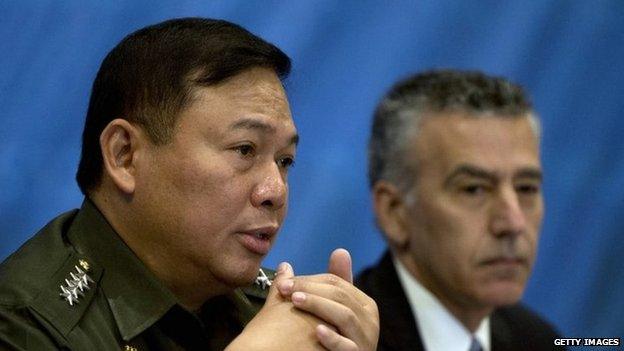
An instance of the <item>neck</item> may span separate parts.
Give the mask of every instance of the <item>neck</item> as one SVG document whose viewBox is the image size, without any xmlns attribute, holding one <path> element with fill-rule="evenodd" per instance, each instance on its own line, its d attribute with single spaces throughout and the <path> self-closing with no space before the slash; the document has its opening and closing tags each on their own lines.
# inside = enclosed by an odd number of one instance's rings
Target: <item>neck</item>
<svg viewBox="0 0 624 351">
<path fill-rule="evenodd" d="M 139 259 L 176 297 L 182 306 L 191 311 L 199 310 L 206 301 L 216 296 L 228 293 L 232 289 L 216 279 L 207 271 L 198 267 L 183 257 L 171 257 L 169 248 L 159 245 L 159 240 L 154 240 L 150 230 L 146 230 L 144 225 L 135 223 L 137 218 L 144 218 L 146 217 L 133 211 L 128 201 L 101 191 L 90 194 L 91 199 L 115 231 L 124 242 Z"/>
<path fill-rule="evenodd" d="M 417 280 L 421 285 L 437 298 L 440 303 L 470 332 L 474 334 L 483 320 L 493 312 L 494 308 L 490 306 L 485 306 L 466 300 L 453 299 L 449 294 L 445 294 L 445 289 L 436 285 L 433 281 L 424 278 L 417 266 L 407 255 L 395 254 L 396 256 L 412 277 Z"/>
</svg>

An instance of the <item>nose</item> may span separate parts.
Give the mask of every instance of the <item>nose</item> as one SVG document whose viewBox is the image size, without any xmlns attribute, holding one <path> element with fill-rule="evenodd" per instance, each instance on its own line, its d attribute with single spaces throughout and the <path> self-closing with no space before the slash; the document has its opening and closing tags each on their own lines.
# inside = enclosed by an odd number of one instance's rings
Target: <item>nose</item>
<svg viewBox="0 0 624 351">
<path fill-rule="evenodd" d="M 262 207 L 272 210 L 279 210 L 286 204 L 288 192 L 288 186 L 285 176 L 280 170 L 277 164 L 273 163 L 269 166 L 265 167 L 265 170 L 258 176 L 260 177 L 258 182 L 255 186 L 252 193 L 251 200 L 253 206 L 258 208 Z"/>
<path fill-rule="evenodd" d="M 491 232 L 496 236 L 515 236 L 524 233 L 527 228 L 527 222 L 526 215 L 521 205 L 518 195 L 512 185 L 510 187 L 503 189 L 499 192 L 497 201 L 494 202 L 492 210 L 491 225 Z"/>
</svg>

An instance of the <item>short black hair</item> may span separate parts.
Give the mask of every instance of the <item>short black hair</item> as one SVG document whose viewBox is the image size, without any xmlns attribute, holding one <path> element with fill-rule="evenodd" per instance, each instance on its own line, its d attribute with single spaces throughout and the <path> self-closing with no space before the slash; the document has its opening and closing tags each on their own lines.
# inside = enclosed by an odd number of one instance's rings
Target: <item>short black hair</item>
<svg viewBox="0 0 624 351">
<path fill-rule="evenodd" d="M 99 141 L 103 129 L 114 119 L 122 118 L 140 125 L 155 144 L 164 144 L 170 141 L 177 118 L 181 110 L 188 105 L 194 88 L 215 85 L 253 67 L 264 67 L 274 70 L 280 79 L 285 79 L 290 72 L 291 60 L 281 50 L 238 25 L 222 20 L 202 18 L 182 18 L 170 20 L 143 28 L 129 35 L 110 51 L 103 61 L 93 84 L 82 140 L 82 151 L 76 178 L 81 191 L 86 195 L 98 186 L 102 179 L 103 161 Z"/>
<path fill-rule="evenodd" d="M 527 95 L 521 86 L 501 77 L 487 75 L 478 71 L 466 71 L 449 69 L 427 71 L 415 74 L 395 84 L 379 103 L 374 113 L 372 131 L 369 143 L 369 184 L 371 189 L 376 182 L 383 179 L 391 182 L 405 190 L 411 185 L 415 175 L 415 165 L 406 165 L 407 141 L 424 115 L 429 113 L 458 111 L 476 115 L 491 112 L 500 117 L 517 117 L 532 113 L 532 105 Z M 536 131 L 539 132 L 539 123 L 534 115 L 531 122 L 535 124 Z"/>
</svg>

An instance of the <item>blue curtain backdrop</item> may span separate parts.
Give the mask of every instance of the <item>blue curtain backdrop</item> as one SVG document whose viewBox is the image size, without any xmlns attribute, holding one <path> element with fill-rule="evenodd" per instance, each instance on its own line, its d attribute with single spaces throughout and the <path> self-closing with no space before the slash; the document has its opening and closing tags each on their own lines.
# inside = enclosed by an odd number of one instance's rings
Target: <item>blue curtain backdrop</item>
<svg viewBox="0 0 624 351">
<path fill-rule="evenodd" d="M 299 273 L 323 271 L 329 254 L 334 247 L 346 247 L 353 253 L 356 271 L 376 261 L 385 245 L 374 225 L 366 178 L 366 146 L 372 111 L 381 94 L 396 80 L 414 71 L 437 67 L 478 69 L 516 79 L 528 89 L 543 120 L 543 158 L 547 209 L 536 267 L 524 300 L 554 322 L 566 336 L 624 336 L 624 239 L 624 119 L 624 1 L 552 1 L 282 1 L 75 1 L 2 1 L 0 9 L 0 259 L 7 256 L 50 219 L 65 210 L 79 207 L 82 199 L 74 180 L 80 149 L 80 137 L 92 81 L 105 54 L 126 34 L 143 26 L 173 17 L 194 16 L 216 17 L 236 22 L 279 46 L 294 59 L 294 70 L 286 85 L 301 138 L 296 166 L 291 175 L 290 212 L 277 244 L 264 264 L 274 266 L 283 259 L 291 261 Z"/>
</svg>

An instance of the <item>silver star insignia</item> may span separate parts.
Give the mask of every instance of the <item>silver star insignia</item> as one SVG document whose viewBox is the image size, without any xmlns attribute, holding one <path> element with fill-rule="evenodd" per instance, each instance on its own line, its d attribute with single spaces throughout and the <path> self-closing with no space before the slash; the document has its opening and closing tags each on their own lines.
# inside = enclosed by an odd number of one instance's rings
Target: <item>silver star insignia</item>
<svg viewBox="0 0 624 351">
<path fill-rule="evenodd" d="M 78 275 L 77 279 L 81 281 L 88 290 L 89 287 L 89 283 L 94 283 L 94 281 L 83 271 L 79 268 L 80 267 L 75 266 L 76 271 L 77 269 Z M 73 277 L 73 273 L 70 273 L 72 276 Z"/>
<path fill-rule="evenodd" d="M 77 273 L 71 272 L 69 273 L 71 279 L 65 279 L 66 286 L 60 285 L 61 291 L 60 296 L 66 300 L 71 307 L 75 303 L 79 303 L 79 296 L 85 296 L 85 291 L 90 289 L 89 283 L 95 283 L 88 275 L 88 274 L 77 266 L 74 267 Z M 81 261 L 80 264 L 85 270 L 85 264 L 88 268 L 88 264 L 86 260 L 84 265 Z"/>
<path fill-rule="evenodd" d="M 65 279 L 65 281 L 67 285 L 66 289 L 71 292 L 74 296 L 74 300 L 78 298 L 78 294 L 83 295 L 84 295 L 81 289 L 79 292 L 79 287 L 76 281 L 76 280 L 69 281 L 68 279 Z"/>
<path fill-rule="evenodd" d="M 61 285 L 60 287 L 62 292 L 61 291 L 60 296 L 64 298 L 69 304 L 72 307 L 75 302 L 77 305 L 78 301 L 75 290 L 73 291 L 69 290 L 65 287 Z"/>
<path fill-rule="evenodd" d="M 84 295 L 84 289 L 88 290 L 89 286 L 84 284 L 82 280 L 77 276 L 73 273 L 70 273 L 70 277 L 71 276 L 73 280 L 71 282 L 66 279 L 66 281 L 68 285 L 68 287 L 78 289 L 81 295 Z"/>
<path fill-rule="evenodd" d="M 259 270 L 258 276 L 255 281 L 255 284 L 259 285 L 264 290 L 272 285 L 272 282 L 267 276 L 261 268 Z"/>
</svg>

